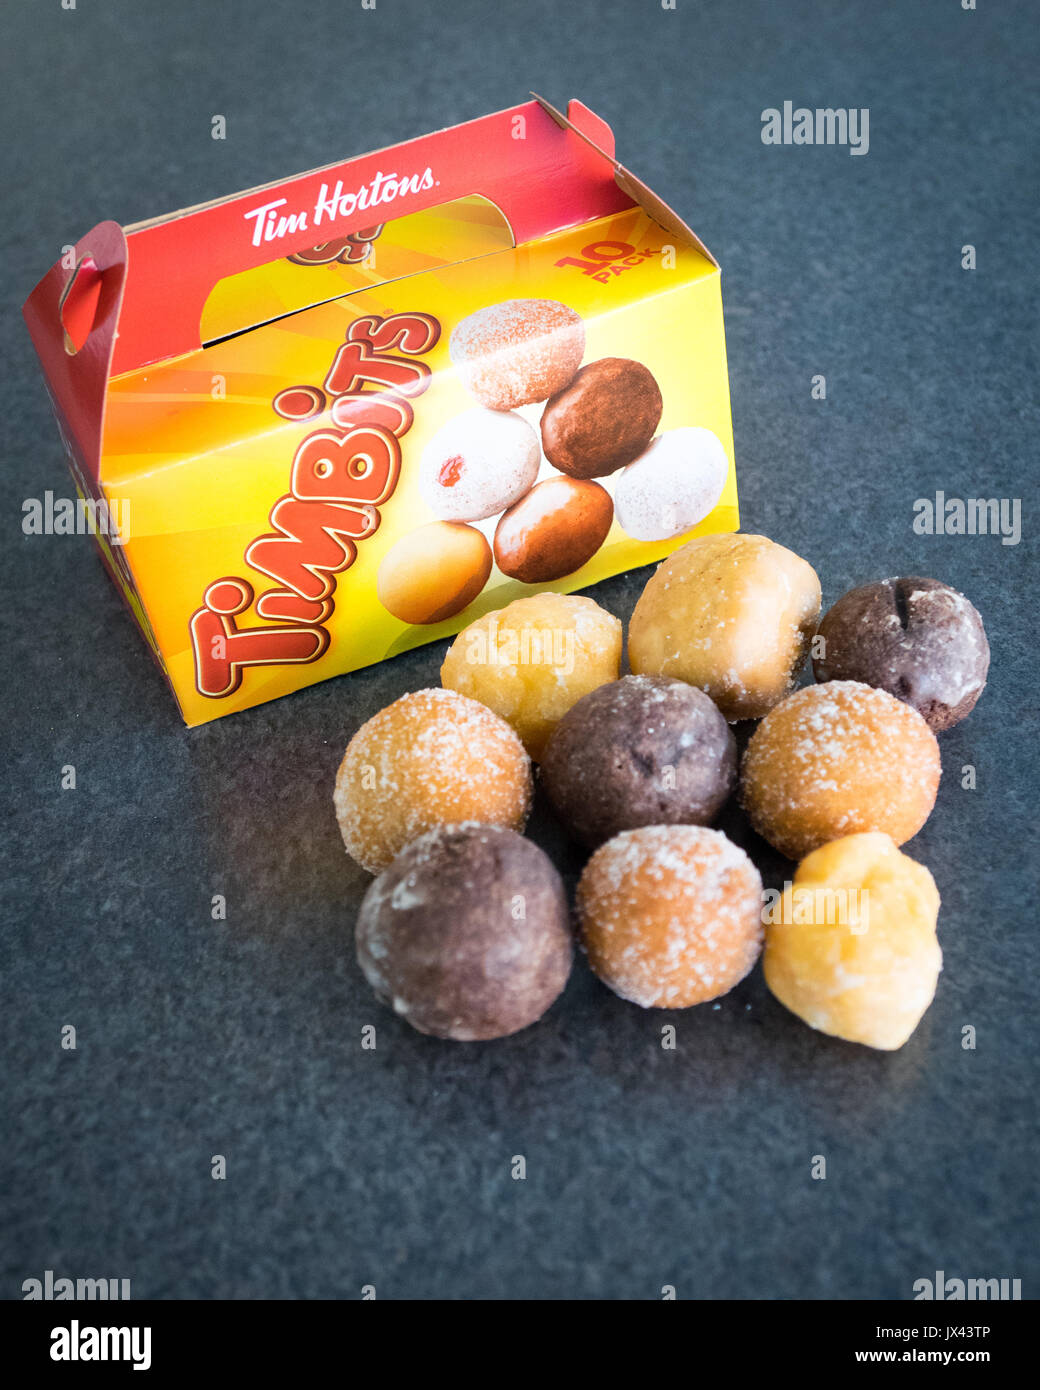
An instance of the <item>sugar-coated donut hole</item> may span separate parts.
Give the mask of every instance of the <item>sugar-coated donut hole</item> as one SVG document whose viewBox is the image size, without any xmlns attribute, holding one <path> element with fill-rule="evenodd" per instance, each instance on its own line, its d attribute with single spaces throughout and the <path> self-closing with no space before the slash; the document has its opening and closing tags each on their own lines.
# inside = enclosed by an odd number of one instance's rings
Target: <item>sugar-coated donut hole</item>
<svg viewBox="0 0 1040 1390">
<path fill-rule="evenodd" d="M 623 832 L 605 843 L 590 859 L 578 884 L 577 908 L 583 941 L 592 970 L 619 996 L 644 1007 L 681 1008 L 715 999 L 731 990 L 755 966 L 762 944 L 762 885 L 759 872 L 747 855 L 721 832 L 694 825 L 647 826 Z"/>
<path fill-rule="evenodd" d="M 585 327 L 578 313 L 556 300 L 524 299 L 498 302 L 473 313 L 458 323 L 450 338 L 450 356 L 460 381 L 482 406 L 495 411 L 507 411 L 521 405 L 545 400 L 564 388 L 576 374 L 585 351 Z"/>
<path fill-rule="evenodd" d="M 413 839 L 434 827 L 471 821 L 523 830 L 533 793 L 530 761 L 513 729 L 484 705 L 452 690 L 432 688 L 405 695 L 370 718 L 351 738 L 337 773 L 334 795 L 336 815 L 348 853 L 369 872 L 378 873 Z"/>
<path fill-rule="evenodd" d="M 764 718 L 747 745 L 741 774 L 743 803 L 755 829 L 781 853 L 797 859 L 831 840 L 862 831 L 882 831 L 900 845 L 921 830 L 934 805 L 941 772 L 939 749 L 934 735 L 918 712 L 887 693 L 861 683 L 834 681 L 804 688 L 792 694 Z"/>
</svg>

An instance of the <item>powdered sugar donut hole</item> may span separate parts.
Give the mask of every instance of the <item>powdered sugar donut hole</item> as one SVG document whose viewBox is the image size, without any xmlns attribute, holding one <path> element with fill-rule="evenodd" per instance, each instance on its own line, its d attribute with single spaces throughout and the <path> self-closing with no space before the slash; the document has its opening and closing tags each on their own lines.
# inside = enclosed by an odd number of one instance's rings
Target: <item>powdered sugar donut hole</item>
<svg viewBox="0 0 1040 1390">
<path fill-rule="evenodd" d="M 712 431 L 699 427 L 684 427 L 658 436 L 640 457 L 626 467 L 618 477 L 615 494 L 615 510 L 620 527 L 632 538 L 645 542 L 669 539 L 691 529 L 710 514 L 719 501 L 728 475 L 729 461 L 724 446 Z"/>
<path fill-rule="evenodd" d="M 368 720 L 351 739 L 337 773 L 334 794 L 336 816 L 347 851 L 367 872 L 380 873 L 410 841 L 434 827 L 471 821 L 523 830 L 532 797 L 532 765 L 516 733 L 504 720 L 476 700 L 447 689 L 431 688 L 404 695 Z"/>
<path fill-rule="evenodd" d="M 418 471 L 418 487 L 425 502 L 440 520 L 466 522 L 483 520 L 504 511 L 525 495 L 535 483 L 541 458 L 538 434 L 528 422 L 516 413 L 476 408 L 453 418 L 439 429 L 424 449 Z"/>
<path fill-rule="evenodd" d="M 592 970 L 620 997 L 645 1007 L 684 1008 L 723 996 L 751 971 L 760 953 L 763 939 L 761 877 L 748 855 L 720 832 L 695 825 L 650 826 L 623 832 L 604 844 L 591 858 L 578 884 L 577 905 L 583 941 Z"/>
<path fill-rule="evenodd" d="M 569 384 L 580 366 L 585 348 L 585 329 L 579 314 L 556 300 L 524 299 L 504 301 L 474 312 L 458 324 L 450 337 L 449 354 L 463 385 L 483 405 L 492 410 L 507 411 L 524 404 L 546 400 Z"/>
</svg>

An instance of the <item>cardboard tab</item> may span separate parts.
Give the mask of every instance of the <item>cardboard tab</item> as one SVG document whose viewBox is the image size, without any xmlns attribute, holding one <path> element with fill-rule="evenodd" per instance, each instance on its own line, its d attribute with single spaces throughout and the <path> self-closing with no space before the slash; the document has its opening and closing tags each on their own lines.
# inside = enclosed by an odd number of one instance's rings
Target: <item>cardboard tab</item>
<svg viewBox="0 0 1040 1390">
<path fill-rule="evenodd" d="M 76 467 L 90 479 L 98 476 L 105 397 L 125 289 L 127 257 L 126 238 L 121 227 L 113 222 L 102 222 L 74 246 L 69 265 L 57 262 L 28 298 L 23 313 L 46 378 L 63 433 Z M 72 288 L 85 266 L 90 266 L 90 326 L 78 344 L 70 343 L 63 315 Z M 83 302 L 78 307 L 77 330 L 84 330 Z"/>
<path fill-rule="evenodd" d="M 561 128 L 571 130 L 611 164 L 617 185 L 627 197 L 647 211 L 659 224 L 682 240 L 692 241 L 713 264 L 718 265 L 710 251 L 687 224 L 643 182 L 615 159 L 614 142 L 610 127 L 580 102 L 570 101 L 566 116 L 537 94 L 531 93 L 534 98 Z"/>
</svg>

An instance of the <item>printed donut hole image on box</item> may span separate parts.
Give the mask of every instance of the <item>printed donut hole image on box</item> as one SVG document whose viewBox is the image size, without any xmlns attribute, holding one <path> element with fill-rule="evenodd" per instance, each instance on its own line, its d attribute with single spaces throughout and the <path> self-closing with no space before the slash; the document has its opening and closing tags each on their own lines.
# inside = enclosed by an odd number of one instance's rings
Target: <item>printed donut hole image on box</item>
<svg viewBox="0 0 1040 1390">
<path fill-rule="evenodd" d="M 119 505 L 124 527 L 102 552 L 190 726 L 202 723 L 443 637 L 545 585 L 567 593 L 665 556 L 691 536 L 739 527 L 719 267 L 691 230 L 615 159 L 611 129 L 578 101 L 562 113 L 538 100 L 373 154 L 129 228 L 103 222 L 75 246 L 76 269 L 56 264 L 30 297 L 25 310 L 81 494 Z M 79 345 L 70 352 L 60 304 L 73 284 Z"/>
</svg>

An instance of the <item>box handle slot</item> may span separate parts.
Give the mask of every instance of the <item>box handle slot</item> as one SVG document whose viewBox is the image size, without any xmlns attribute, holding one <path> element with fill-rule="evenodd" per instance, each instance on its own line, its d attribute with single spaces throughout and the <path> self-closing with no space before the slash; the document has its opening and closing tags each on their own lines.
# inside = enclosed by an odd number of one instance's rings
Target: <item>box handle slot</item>
<svg viewBox="0 0 1040 1390">
<path fill-rule="evenodd" d="M 64 347 L 67 354 L 73 356 L 82 349 L 97 321 L 101 295 L 103 276 L 93 256 L 89 253 L 81 256 L 73 269 L 62 293 L 59 303 L 59 316 L 63 332 Z"/>
</svg>

